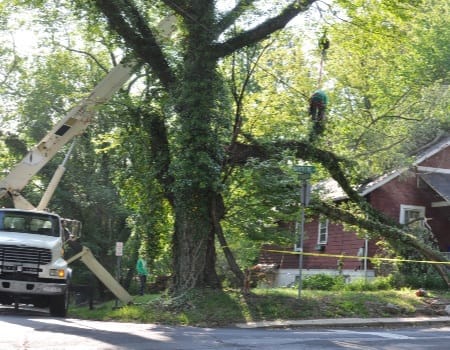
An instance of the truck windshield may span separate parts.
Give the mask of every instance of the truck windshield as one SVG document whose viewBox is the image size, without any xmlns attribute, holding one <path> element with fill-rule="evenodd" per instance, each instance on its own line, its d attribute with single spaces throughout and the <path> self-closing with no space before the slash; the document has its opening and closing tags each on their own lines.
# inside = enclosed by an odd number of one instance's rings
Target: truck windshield
<svg viewBox="0 0 450 350">
<path fill-rule="evenodd" d="M 0 230 L 4 231 L 26 233 L 45 235 L 59 237 L 59 222 L 57 217 L 51 215 L 29 212 L 10 212 L 0 211 Z"/>
</svg>

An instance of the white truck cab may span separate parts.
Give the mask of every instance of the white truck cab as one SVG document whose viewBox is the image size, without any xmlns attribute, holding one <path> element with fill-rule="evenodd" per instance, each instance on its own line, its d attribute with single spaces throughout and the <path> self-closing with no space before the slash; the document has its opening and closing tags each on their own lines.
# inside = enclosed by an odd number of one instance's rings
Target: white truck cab
<svg viewBox="0 0 450 350">
<path fill-rule="evenodd" d="M 1 208 L 0 213 L 0 304 L 6 304 L 19 303 L 32 304 L 38 307 L 48 307 L 52 316 L 65 317 L 67 312 L 69 299 L 69 286 L 71 275 L 71 270 L 63 257 L 63 245 L 68 236 L 64 226 L 64 221 L 58 215 L 46 212 L 15 209 L 9 209 Z"/>
</svg>

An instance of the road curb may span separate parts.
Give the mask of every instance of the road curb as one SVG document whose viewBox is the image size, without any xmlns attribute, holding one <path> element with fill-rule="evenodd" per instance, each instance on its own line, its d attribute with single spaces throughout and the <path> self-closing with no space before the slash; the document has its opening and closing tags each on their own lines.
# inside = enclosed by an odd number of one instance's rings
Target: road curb
<svg viewBox="0 0 450 350">
<path fill-rule="evenodd" d="M 348 318 L 326 319 L 298 320 L 286 320 L 264 321 L 241 323 L 235 325 L 236 327 L 245 329 L 260 328 L 286 328 L 293 327 L 297 328 L 304 327 L 328 327 L 332 328 L 343 327 L 364 327 L 371 326 L 375 327 L 394 326 L 412 326 L 438 324 L 450 324 L 450 316 L 442 316 L 438 317 L 415 317 L 393 318 Z"/>
</svg>

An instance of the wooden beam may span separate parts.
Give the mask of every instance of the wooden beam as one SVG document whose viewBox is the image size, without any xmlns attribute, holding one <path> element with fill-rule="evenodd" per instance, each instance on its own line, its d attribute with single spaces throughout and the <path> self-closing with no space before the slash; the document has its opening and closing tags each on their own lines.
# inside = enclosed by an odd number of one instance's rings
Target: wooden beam
<svg viewBox="0 0 450 350">
<path fill-rule="evenodd" d="M 431 203 L 431 207 L 443 207 L 450 206 L 450 202 L 448 201 L 442 201 L 438 202 L 433 202 Z"/>
</svg>

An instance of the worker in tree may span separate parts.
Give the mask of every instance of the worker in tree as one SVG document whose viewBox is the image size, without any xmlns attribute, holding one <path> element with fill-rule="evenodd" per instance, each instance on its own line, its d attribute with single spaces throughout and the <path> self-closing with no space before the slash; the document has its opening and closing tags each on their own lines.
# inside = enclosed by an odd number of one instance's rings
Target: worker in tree
<svg viewBox="0 0 450 350">
<path fill-rule="evenodd" d="M 309 113 L 311 117 L 313 124 L 313 132 L 316 136 L 322 134 L 324 130 L 324 125 L 326 116 L 325 115 L 326 110 L 328 102 L 328 98 L 326 94 L 323 90 L 318 90 L 313 93 L 310 99 Z"/>
</svg>

